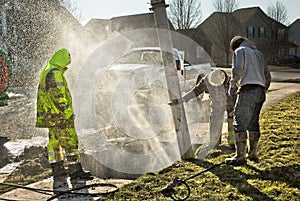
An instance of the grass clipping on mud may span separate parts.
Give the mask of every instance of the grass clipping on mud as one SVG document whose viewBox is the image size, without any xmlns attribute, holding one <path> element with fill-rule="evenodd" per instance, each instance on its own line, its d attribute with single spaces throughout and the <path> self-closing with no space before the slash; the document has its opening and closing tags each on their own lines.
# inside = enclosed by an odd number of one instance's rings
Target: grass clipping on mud
<svg viewBox="0 0 300 201">
<path fill-rule="evenodd" d="M 298 200 L 300 196 L 300 123 L 300 104 L 300 93 L 296 93 L 284 99 L 279 103 L 268 109 L 262 112 L 260 119 L 261 127 L 261 134 L 259 150 L 258 151 L 260 162 L 256 163 L 249 161 L 247 165 L 236 167 L 224 165 L 215 168 L 199 176 L 187 181 L 187 183 L 190 187 L 191 193 L 188 200 L 269 200 Z M 206 169 L 212 165 L 222 162 L 227 157 L 232 157 L 235 153 L 226 149 L 222 148 L 217 152 L 209 156 L 204 160 L 186 161 L 178 162 L 156 174 L 146 174 L 129 184 L 125 186 L 113 195 L 109 196 L 104 200 L 171 200 L 171 198 L 164 197 L 160 191 L 176 177 L 184 179 Z M 178 193 L 185 193 L 183 188 L 178 188 Z"/>
</svg>

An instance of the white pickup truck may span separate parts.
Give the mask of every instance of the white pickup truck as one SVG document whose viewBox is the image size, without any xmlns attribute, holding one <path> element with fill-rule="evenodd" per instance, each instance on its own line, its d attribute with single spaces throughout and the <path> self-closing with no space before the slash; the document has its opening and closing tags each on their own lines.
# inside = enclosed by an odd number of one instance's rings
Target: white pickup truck
<svg viewBox="0 0 300 201">
<path fill-rule="evenodd" d="M 154 133 L 163 127 L 166 122 L 172 122 L 172 117 L 170 113 L 170 106 L 166 103 L 170 102 L 168 90 L 172 90 L 167 87 L 165 72 L 162 61 L 161 50 L 159 47 L 144 47 L 140 48 L 135 48 L 130 50 L 106 68 L 101 71 L 101 76 L 98 80 L 97 93 L 96 97 L 98 103 L 95 108 L 98 119 L 102 128 L 116 124 L 120 127 L 124 126 L 123 130 L 128 130 L 124 133 L 129 133 L 135 137 L 147 129 L 142 129 L 152 127 L 148 130 L 155 130 Z M 209 64 L 203 65 L 191 65 L 184 61 L 184 54 L 174 48 L 173 53 L 174 58 L 180 66 L 177 70 L 181 90 L 183 94 L 193 87 L 199 74 L 207 74 L 211 69 Z M 133 126 L 131 127 L 127 125 L 139 125 L 141 130 Z"/>
<path fill-rule="evenodd" d="M 106 71 L 106 75 L 111 75 L 116 74 L 113 76 L 116 80 L 118 76 L 131 76 L 132 80 L 136 80 L 135 86 L 138 88 L 142 88 L 146 85 L 152 84 L 155 82 L 162 82 L 165 78 L 164 70 L 161 55 L 161 49 L 158 47 L 143 47 L 139 48 L 134 48 L 130 50 L 110 65 Z M 210 63 L 202 64 L 192 65 L 184 60 L 184 52 L 173 48 L 173 55 L 176 62 L 176 66 L 181 89 L 184 92 L 190 89 L 194 85 L 199 74 L 206 74 L 210 72 L 211 68 Z"/>
</svg>

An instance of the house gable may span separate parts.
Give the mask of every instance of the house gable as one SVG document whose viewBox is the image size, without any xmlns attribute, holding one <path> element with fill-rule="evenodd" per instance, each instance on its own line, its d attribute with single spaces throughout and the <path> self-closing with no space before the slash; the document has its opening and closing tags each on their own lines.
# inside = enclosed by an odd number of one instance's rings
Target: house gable
<svg viewBox="0 0 300 201">
<path fill-rule="evenodd" d="M 232 14 L 236 19 L 240 21 L 242 29 L 243 29 L 244 33 L 243 35 L 247 37 L 255 42 L 259 44 L 260 42 L 259 40 L 264 38 L 265 35 L 268 30 L 269 32 L 271 28 L 276 26 L 277 27 L 283 29 L 287 27 L 273 19 L 268 16 L 258 7 L 251 7 L 249 8 L 245 8 L 239 9 L 233 12 Z M 251 27 L 251 33 L 249 33 Z"/>
<path fill-rule="evenodd" d="M 139 29 L 143 29 L 154 28 L 156 27 L 155 22 L 154 13 L 145 13 L 141 14 L 138 14 L 125 16 L 115 17 L 112 18 L 107 20 L 99 19 L 93 19 L 88 22 L 85 26 L 85 28 L 92 32 L 99 37 L 99 35 L 103 35 L 104 33 L 105 37 L 101 39 L 103 40 L 116 35 L 123 32 L 127 32 Z M 170 22 L 169 21 L 170 29 L 174 31 L 174 28 Z"/>
<path fill-rule="evenodd" d="M 300 47 L 299 49 L 300 45 L 300 19 L 298 19 L 294 21 L 289 27 L 290 31 L 289 32 L 289 38 L 290 42 L 291 42 L 297 46 L 297 47 L 290 48 L 289 53 L 290 54 L 295 54 L 300 55 Z"/>
<path fill-rule="evenodd" d="M 111 30 L 114 31 L 123 32 L 137 29 L 148 28 L 154 28 L 155 26 L 154 16 L 153 13 L 145 13 L 147 14 L 143 14 L 124 16 L 111 18 Z"/>
<path fill-rule="evenodd" d="M 280 33 L 281 34 L 278 38 L 277 46 L 283 48 L 278 52 L 284 52 L 287 46 L 285 47 L 281 46 L 284 44 L 289 44 L 285 38 L 287 31 L 287 27 L 266 15 L 259 7 L 251 7 L 249 8 L 244 8 L 238 9 L 231 13 L 219 12 L 215 12 L 210 16 L 202 23 L 196 29 L 200 29 L 210 37 L 205 39 L 208 40 L 212 43 L 210 50 L 208 48 L 206 49 L 216 63 L 221 63 L 228 62 L 228 55 L 229 43 L 231 39 L 234 35 L 240 35 L 245 36 L 252 40 L 257 46 L 260 49 L 265 53 L 268 53 L 271 62 L 275 57 L 275 52 L 270 49 L 277 49 L 274 47 L 270 47 L 270 44 L 273 44 L 274 38 L 277 39 L 276 34 Z"/>
</svg>

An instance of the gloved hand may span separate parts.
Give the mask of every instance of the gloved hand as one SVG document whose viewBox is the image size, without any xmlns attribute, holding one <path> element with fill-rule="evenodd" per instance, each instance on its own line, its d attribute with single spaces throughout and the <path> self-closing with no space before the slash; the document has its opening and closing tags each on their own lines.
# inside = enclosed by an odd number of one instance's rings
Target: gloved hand
<svg viewBox="0 0 300 201">
<path fill-rule="evenodd" d="M 168 101 L 168 105 L 172 105 L 170 106 L 175 105 L 176 105 L 180 103 L 183 103 L 184 102 L 182 98 L 178 98 L 180 99 L 174 99 L 169 102 Z"/>
<path fill-rule="evenodd" d="M 231 100 L 233 100 L 236 93 L 236 89 L 232 87 L 230 87 L 228 91 L 228 94 Z"/>
<path fill-rule="evenodd" d="M 228 113 L 229 118 L 230 117 L 233 117 L 234 115 L 234 111 L 232 111 Z"/>
</svg>

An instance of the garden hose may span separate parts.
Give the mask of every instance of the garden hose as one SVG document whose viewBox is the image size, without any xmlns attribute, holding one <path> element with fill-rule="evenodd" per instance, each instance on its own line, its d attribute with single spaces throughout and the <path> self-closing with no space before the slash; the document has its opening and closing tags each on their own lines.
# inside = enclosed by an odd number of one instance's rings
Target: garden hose
<svg viewBox="0 0 300 201">
<path fill-rule="evenodd" d="M 53 196 L 47 199 L 47 201 L 50 201 L 62 195 L 69 194 L 79 195 L 97 197 L 115 193 L 118 189 L 118 188 L 115 184 L 105 183 L 96 183 L 82 186 L 77 188 L 71 189 L 67 191 L 55 191 L 56 193 L 54 196 L 53 193 L 55 192 L 52 190 L 42 189 L 25 186 L 15 184 L 7 183 L 0 183 L 0 185 L 4 185 L 27 190 L 32 191 L 43 194 L 48 195 L 53 195 Z M 115 189 L 113 190 L 108 192 L 94 193 L 85 193 L 75 192 L 82 189 L 96 188 L 97 187 L 111 187 Z"/>
<path fill-rule="evenodd" d="M 226 163 L 223 160 L 222 162 L 211 166 L 208 168 L 183 180 L 179 178 L 175 177 L 172 182 L 162 189 L 161 192 L 164 196 L 169 197 L 176 201 L 183 201 L 187 199 L 190 195 L 190 188 L 188 184 L 187 185 L 187 181 L 202 174 L 211 170 Z M 184 186 L 186 193 L 182 195 L 182 193 L 180 196 L 176 194 L 176 191 L 175 187 L 180 187 Z"/>
</svg>

